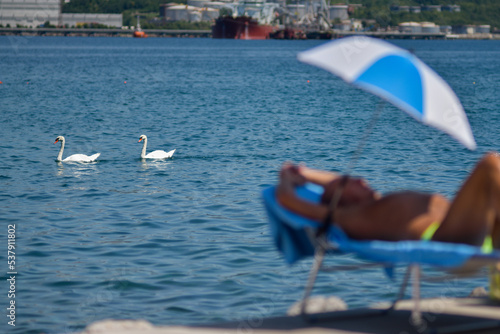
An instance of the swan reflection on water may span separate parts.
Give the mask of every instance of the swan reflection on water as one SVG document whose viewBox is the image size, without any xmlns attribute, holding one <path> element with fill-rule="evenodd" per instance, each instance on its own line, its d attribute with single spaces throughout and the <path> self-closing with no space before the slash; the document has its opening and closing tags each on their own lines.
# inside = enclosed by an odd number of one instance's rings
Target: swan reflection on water
<svg viewBox="0 0 500 334">
<path fill-rule="evenodd" d="M 172 168 L 173 166 L 173 161 L 156 160 L 140 159 L 141 164 L 141 168 L 145 171 L 149 170 L 150 168 L 154 168 L 154 170 L 161 171 L 166 171 Z"/>
<path fill-rule="evenodd" d="M 57 176 L 72 176 L 78 178 L 83 176 L 94 175 L 98 170 L 97 166 L 98 164 L 96 161 L 88 163 L 82 163 L 74 162 L 64 163 L 60 161 L 57 161 L 58 168 L 57 172 Z"/>
</svg>

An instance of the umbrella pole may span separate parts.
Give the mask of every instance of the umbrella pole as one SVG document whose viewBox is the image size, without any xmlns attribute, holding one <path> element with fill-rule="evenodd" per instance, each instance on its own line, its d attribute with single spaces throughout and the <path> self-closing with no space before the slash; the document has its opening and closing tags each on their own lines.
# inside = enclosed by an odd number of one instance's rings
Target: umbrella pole
<svg viewBox="0 0 500 334">
<path fill-rule="evenodd" d="M 349 175 L 353 170 L 360 157 L 364 147 L 368 139 L 371 134 L 374 127 L 377 122 L 380 115 L 385 105 L 385 101 L 379 101 L 375 110 L 364 132 L 363 136 L 360 140 L 356 149 L 354 152 L 350 162 L 347 169 L 346 174 Z"/>
<path fill-rule="evenodd" d="M 342 178 L 340 182 L 338 187 L 336 188 L 329 205 L 329 210 L 324 220 L 322 228 L 318 229 L 318 234 L 322 234 L 327 230 L 341 197 L 344 188 L 347 182 L 349 175 L 353 170 L 355 165 L 359 159 L 361 155 L 363 149 L 383 109 L 385 105 L 384 101 L 382 100 L 378 102 L 376 109 L 371 118 L 364 132 L 363 136 L 360 140 L 356 149 L 354 152 L 345 174 Z"/>
<path fill-rule="evenodd" d="M 327 232 L 333 218 L 344 188 L 347 183 L 349 176 L 358 160 L 365 145 L 377 121 L 384 106 L 384 102 L 380 101 L 377 105 L 376 109 L 372 116 L 363 136 L 358 144 L 357 148 L 352 157 L 347 170 L 346 174 L 342 176 L 338 186 L 332 195 L 329 205 L 329 209 L 323 221 L 323 223 L 317 231 L 316 238 L 320 238 Z M 312 291 L 318 272 L 321 267 L 326 249 L 320 245 L 315 250 L 315 261 L 309 277 L 303 298 L 300 305 L 301 313 L 305 317 L 308 298 Z"/>
</svg>

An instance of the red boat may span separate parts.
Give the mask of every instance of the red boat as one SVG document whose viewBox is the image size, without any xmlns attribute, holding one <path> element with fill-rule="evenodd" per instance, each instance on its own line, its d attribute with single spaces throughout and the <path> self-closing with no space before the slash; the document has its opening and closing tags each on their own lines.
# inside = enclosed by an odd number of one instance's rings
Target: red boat
<svg viewBox="0 0 500 334">
<path fill-rule="evenodd" d="M 271 33 L 276 29 L 273 25 L 261 24 L 256 20 L 248 16 L 239 16 L 235 17 L 229 16 L 222 16 L 216 19 L 215 23 L 212 27 L 212 38 L 223 39 L 233 39 L 256 40 L 269 39 Z"/>
<path fill-rule="evenodd" d="M 147 36 L 147 35 L 142 29 L 140 30 L 138 29 L 133 32 L 133 37 L 138 38 L 146 38 Z"/>
<path fill-rule="evenodd" d="M 133 37 L 138 38 L 146 38 L 147 36 L 147 35 L 141 28 L 140 23 L 140 19 L 138 15 L 137 18 L 137 28 L 135 29 L 133 33 Z"/>
</svg>

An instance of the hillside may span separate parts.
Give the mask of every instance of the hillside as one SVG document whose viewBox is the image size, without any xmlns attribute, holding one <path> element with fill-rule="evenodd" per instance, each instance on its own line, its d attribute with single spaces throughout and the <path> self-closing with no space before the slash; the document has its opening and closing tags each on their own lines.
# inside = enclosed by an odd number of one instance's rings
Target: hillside
<svg viewBox="0 0 500 334">
<path fill-rule="evenodd" d="M 351 4 L 360 4 L 364 6 L 354 12 L 350 17 L 362 19 L 375 19 L 378 25 L 384 27 L 389 25 L 393 26 L 406 21 L 416 21 L 420 22 L 427 21 L 442 25 L 485 24 L 500 28 L 500 0 L 495 0 L 350 0 Z M 152 16 L 158 16 L 160 4 L 171 2 L 186 3 L 186 0 L 175 0 L 171 1 L 157 0 L 73 0 L 63 5 L 63 12 L 68 13 L 124 13 L 124 25 L 131 25 L 135 23 L 133 16 L 135 12 L 148 13 Z M 461 6 L 461 12 L 456 13 L 444 12 L 400 13 L 391 13 L 390 8 L 392 4 L 413 6 L 422 5 L 438 5 L 455 4 Z M 330 0 L 330 4 L 346 3 L 346 0 Z M 296 3 L 296 0 L 287 0 L 291 3 Z"/>
<path fill-rule="evenodd" d="M 360 0 L 356 2 L 363 4 L 363 8 L 356 11 L 351 17 L 362 19 L 375 19 L 380 26 L 385 26 L 389 25 L 394 26 L 402 22 L 410 21 L 425 22 L 433 22 L 439 25 L 463 25 L 472 24 L 476 25 L 489 24 L 492 28 L 496 27 L 500 27 L 500 1 L 496 0 L 425 0 L 419 1 L 415 0 Z M 432 12 L 410 13 L 392 13 L 389 6 L 393 4 L 402 6 L 443 5 L 448 5 L 452 4 L 460 6 L 461 12 Z M 332 1 L 332 3 L 341 3 L 346 1 Z M 353 0 L 349 3 L 355 3 Z"/>
</svg>

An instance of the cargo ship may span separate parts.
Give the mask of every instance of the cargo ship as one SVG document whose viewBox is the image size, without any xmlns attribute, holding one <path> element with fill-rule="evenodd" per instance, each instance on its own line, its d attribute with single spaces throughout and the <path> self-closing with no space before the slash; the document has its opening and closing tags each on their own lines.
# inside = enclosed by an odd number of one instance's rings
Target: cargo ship
<svg viewBox="0 0 500 334">
<path fill-rule="evenodd" d="M 229 16 L 222 16 L 216 19 L 215 23 L 212 27 L 212 37 L 219 39 L 232 39 L 255 40 L 269 39 L 271 34 L 275 29 L 272 25 L 261 24 L 256 20 L 247 16 L 239 16 L 235 17 Z"/>
<path fill-rule="evenodd" d="M 270 34 L 278 28 L 275 25 L 277 17 L 277 10 L 280 6 L 276 3 L 268 3 L 264 0 L 243 0 L 243 1 L 227 4 L 220 17 L 216 19 L 215 23 L 212 27 L 212 38 L 223 39 L 236 39 L 253 40 L 266 39 L 270 38 Z"/>
</svg>

